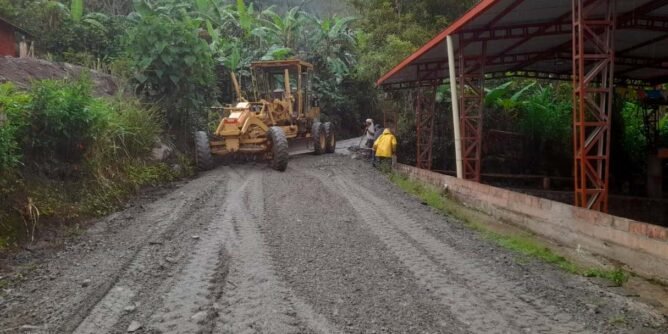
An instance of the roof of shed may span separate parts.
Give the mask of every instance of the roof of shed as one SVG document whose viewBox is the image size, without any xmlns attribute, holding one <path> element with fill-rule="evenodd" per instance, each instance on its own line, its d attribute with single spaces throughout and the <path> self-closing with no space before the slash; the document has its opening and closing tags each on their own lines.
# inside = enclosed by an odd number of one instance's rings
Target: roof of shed
<svg viewBox="0 0 668 334">
<path fill-rule="evenodd" d="M 6 19 L 2 17 L 0 17 L 0 23 L 3 23 L 10 26 L 15 29 L 15 30 L 20 32 L 25 35 L 32 36 L 28 31 L 11 22 Z"/>
<path fill-rule="evenodd" d="M 465 58 L 480 56 L 486 42 L 486 59 L 485 72 L 489 74 L 525 76 L 558 79 L 569 78 L 572 70 L 572 0 L 482 0 L 454 23 L 391 70 L 377 81 L 378 86 L 393 87 L 448 78 L 446 36 L 452 36 L 456 50 L 460 45 L 464 45 L 463 54 Z M 616 0 L 617 24 L 615 39 L 616 59 L 615 70 L 617 78 L 647 82 L 668 81 L 668 0 Z M 602 8 L 591 7 L 591 10 L 602 12 Z M 596 3 L 591 0 L 585 0 L 586 4 Z"/>
</svg>

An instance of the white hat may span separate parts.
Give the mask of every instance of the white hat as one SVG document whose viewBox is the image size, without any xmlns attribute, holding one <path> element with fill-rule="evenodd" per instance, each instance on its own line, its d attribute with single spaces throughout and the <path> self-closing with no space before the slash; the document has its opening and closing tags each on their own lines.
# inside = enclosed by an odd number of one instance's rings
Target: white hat
<svg viewBox="0 0 668 334">
<path fill-rule="evenodd" d="M 370 119 L 366 119 L 366 123 L 373 123 L 373 120 L 369 118 Z"/>
</svg>

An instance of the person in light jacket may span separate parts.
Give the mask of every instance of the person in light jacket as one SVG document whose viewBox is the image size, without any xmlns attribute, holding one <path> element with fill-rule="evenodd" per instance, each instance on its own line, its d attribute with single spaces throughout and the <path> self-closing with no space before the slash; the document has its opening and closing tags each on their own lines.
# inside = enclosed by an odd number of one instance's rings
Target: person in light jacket
<svg viewBox="0 0 668 334">
<path fill-rule="evenodd" d="M 393 156 L 396 154 L 397 140 L 389 128 L 386 128 L 381 136 L 374 142 L 373 148 L 376 158 L 378 159 L 381 170 L 388 172 L 391 170 Z"/>
<path fill-rule="evenodd" d="M 368 148 L 372 148 L 374 141 L 374 137 L 375 127 L 372 119 L 367 119 L 365 123 L 366 123 L 365 133 L 366 141 L 365 146 Z"/>
</svg>

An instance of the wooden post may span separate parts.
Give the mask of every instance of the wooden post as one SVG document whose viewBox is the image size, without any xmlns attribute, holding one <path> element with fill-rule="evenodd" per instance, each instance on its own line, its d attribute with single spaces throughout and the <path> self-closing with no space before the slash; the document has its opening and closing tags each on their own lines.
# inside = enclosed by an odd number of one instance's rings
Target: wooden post
<svg viewBox="0 0 668 334">
<path fill-rule="evenodd" d="M 29 56 L 28 51 L 28 47 L 26 42 L 24 41 L 26 40 L 22 40 L 19 44 L 19 57 L 21 58 L 25 58 Z"/>
</svg>

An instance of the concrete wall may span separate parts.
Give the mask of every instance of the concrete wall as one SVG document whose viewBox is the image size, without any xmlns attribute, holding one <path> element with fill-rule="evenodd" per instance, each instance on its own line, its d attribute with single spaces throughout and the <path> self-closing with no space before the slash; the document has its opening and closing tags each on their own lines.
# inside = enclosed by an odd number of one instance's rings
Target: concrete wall
<svg viewBox="0 0 668 334">
<path fill-rule="evenodd" d="M 447 188 L 450 194 L 466 205 L 486 213 L 504 222 L 515 225 L 568 246 L 585 250 L 625 264 L 635 272 L 644 276 L 668 280 L 668 229 L 658 226 L 580 208 L 574 206 L 452 177 L 397 163 L 396 170 L 412 179 L 421 181 L 442 188 Z"/>
<path fill-rule="evenodd" d="M 668 227 L 668 199 L 654 199 L 643 197 L 636 197 L 612 195 L 609 199 L 609 213 L 613 215 L 653 224 L 661 226 Z M 516 188 L 501 186 L 502 188 L 530 195 L 563 203 L 570 204 L 574 203 L 574 191 L 554 191 L 537 189 L 521 188 Z"/>
</svg>

